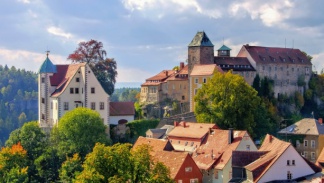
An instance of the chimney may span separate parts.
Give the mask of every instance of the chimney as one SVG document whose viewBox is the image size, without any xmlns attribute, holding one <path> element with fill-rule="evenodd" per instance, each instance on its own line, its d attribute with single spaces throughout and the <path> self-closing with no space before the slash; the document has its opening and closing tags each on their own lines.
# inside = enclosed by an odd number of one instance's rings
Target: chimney
<svg viewBox="0 0 324 183">
<path fill-rule="evenodd" d="M 273 137 L 272 135 L 269 135 L 269 141 L 271 144 Z"/>
<path fill-rule="evenodd" d="M 185 129 L 186 125 L 186 122 L 184 120 L 183 122 L 183 126 Z"/>
<path fill-rule="evenodd" d="M 180 70 L 184 68 L 184 62 L 180 62 Z"/>
<path fill-rule="evenodd" d="M 319 124 L 323 125 L 321 124 L 323 124 L 323 119 L 321 118 L 318 119 Z"/>
<path fill-rule="evenodd" d="M 174 121 L 174 127 L 178 126 L 178 122 L 176 121 Z"/>
<path fill-rule="evenodd" d="M 165 71 L 166 75 L 167 77 L 168 75 L 168 71 Z"/>
<path fill-rule="evenodd" d="M 228 133 L 228 144 L 231 144 L 232 143 L 234 139 L 233 134 L 233 128 L 229 128 Z"/>
</svg>

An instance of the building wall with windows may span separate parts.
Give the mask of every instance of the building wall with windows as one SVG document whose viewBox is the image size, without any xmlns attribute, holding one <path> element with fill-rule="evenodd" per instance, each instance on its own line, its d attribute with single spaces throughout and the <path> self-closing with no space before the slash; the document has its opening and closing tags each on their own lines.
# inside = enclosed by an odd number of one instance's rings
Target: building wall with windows
<svg viewBox="0 0 324 183">
<path fill-rule="evenodd" d="M 55 65 L 47 58 L 41 66 L 38 76 L 39 80 L 39 126 L 48 131 L 59 122 L 59 120 L 65 113 L 78 107 L 86 107 L 97 111 L 100 115 L 105 125 L 109 125 L 109 95 L 104 90 L 89 66 L 86 63 L 65 65 Z M 52 69 L 49 69 L 49 64 Z"/>
</svg>

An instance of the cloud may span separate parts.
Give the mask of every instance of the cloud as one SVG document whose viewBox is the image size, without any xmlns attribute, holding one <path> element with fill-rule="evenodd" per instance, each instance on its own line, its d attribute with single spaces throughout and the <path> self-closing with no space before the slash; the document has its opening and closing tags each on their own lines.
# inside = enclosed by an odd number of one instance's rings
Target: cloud
<svg viewBox="0 0 324 183">
<path fill-rule="evenodd" d="M 70 38 L 73 36 L 71 33 L 67 33 L 62 30 L 63 29 L 56 27 L 52 26 L 48 28 L 47 27 L 47 31 L 51 34 L 62 37 L 69 39 Z"/>
<path fill-rule="evenodd" d="M 12 50 L 1 48 L 0 49 L 0 64 L 2 65 L 6 65 L 6 63 L 9 67 L 14 66 L 17 68 L 28 70 L 32 71 L 37 72 L 39 68 L 45 59 L 46 58 L 45 51 L 43 54 L 39 53 L 22 50 Z M 60 55 L 51 55 L 50 53 L 49 57 L 51 61 L 55 64 L 65 64 L 69 63 L 66 59 L 66 58 Z"/>
<path fill-rule="evenodd" d="M 152 15 L 159 19 L 163 18 L 167 14 L 175 14 L 196 13 L 216 19 L 221 17 L 222 15 L 220 10 L 219 10 L 216 5 L 214 8 L 210 8 L 204 7 L 202 3 L 200 3 L 196 0 L 140 0 L 142 1 L 136 0 L 122 0 L 124 7 L 132 12 L 137 11 L 144 13 L 146 15 Z"/>
<path fill-rule="evenodd" d="M 264 1 L 252 0 L 246 0 L 242 1 L 237 1 L 233 3 L 229 6 L 229 13 L 234 17 L 239 18 L 248 14 L 252 20 L 259 19 L 261 20 L 264 25 L 269 27 L 282 24 L 284 21 L 292 16 L 293 11 L 291 11 L 294 7 L 294 3 L 289 0 L 281 1 L 283 0 L 274 0 L 268 1 L 265 3 Z"/>
<path fill-rule="evenodd" d="M 322 69 L 324 69 L 324 62 L 323 64 L 324 56 L 324 50 L 323 52 L 312 55 L 313 57 L 312 61 L 313 65 L 313 70 L 317 71 L 318 73 L 321 72 Z"/>
<path fill-rule="evenodd" d="M 30 0 L 19 0 L 17 1 L 25 4 L 30 4 Z"/>
</svg>

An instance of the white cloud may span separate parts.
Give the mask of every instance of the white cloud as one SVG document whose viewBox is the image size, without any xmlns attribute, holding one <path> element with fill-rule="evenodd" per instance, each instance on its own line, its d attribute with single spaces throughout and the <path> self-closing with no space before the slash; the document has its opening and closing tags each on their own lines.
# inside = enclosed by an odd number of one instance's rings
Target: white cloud
<svg viewBox="0 0 324 183">
<path fill-rule="evenodd" d="M 323 63 L 324 57 L 324 51 L 322 52 L 311 56 L 313 56 L 312 62 L 313 64 L 313 70 L 316 70 L 317 72 L 321 72 L 322 69 L 324 69 L 324 61 Z"/>
<path fill-rule="evenodd" d="M 63 37 L 68 39 L 72 38 L 73 35 L 71 33 L 67 33 L 63 30 L 62 29 L 57 27 L 52 26 L 48 28 L 47 27 L 47 31 L 51 34 L 55 35 L 56 36 Z"/>
<path fill-rule="evenodd" d="M 173 12 L 180 13 L 189 12 L 194 12 L 213 18 L 220 18 L 222 14 L 221 15 L 221 11 L 215 8 L 205 8 L 197 1 L 199 0 L 122 0 L 122 4 L 123 3 L 125 8 L 131 11 L 136 11 L 145 12 L 148 14 L 153 15 L 158 18 L 160 19 L 164 17 L 166 12 L 175 13 Z"/>
<path fill-rule="evenodd" d="M 3 65 L 14 66 L 17 68 L 23 69 L 36 72 L 38 70 L 42 63 L 46 58 L 46 56 L 45 52 L 41 54 L 41 53 L 32 52 L 23 50 L 12 50 L 1 48 L 0 49 L 0 64 Z M 66 59 L 66 58 L 60 55 L 50 54 L 49 57 L 51 61 L 55 64 L 65 64 L 69 63 Z"/>
<path fill-rule="evenodd" d="M 30 4 L 30 0 L 19 0 L 17 1 L 25 4 Z"/>
<path fill-rule="evenodd" d="M 144 70 L 140 69 L 132 68 L 127 68 L 119 67 L 117 70 L 118 74 L 117 78 L 117 82 L 144 82 L 145 80 L 146 79 L 152 76 L 152 74 L 146 71 L 145 70 L 145 68 L 143 68 Z"/>
<path fill-rule="evenodd" d="M 264 1 L 252 0 L 245 0 L 243 1 L 237 1 L 233 3 L 229 6 L 229 13 L 233 16 L 238 18 L 243 17 L 244 17 L 245 13 L 246 13 L 250 16 L 252 20 L 259 19 L 263 22 L 263 24 L 270 27 L 270 26 L 279 25 L 283 23 L 284 21 L 292 16 L 292 10 L 294 6 L 294 3 L 289 0 L 281 1 L 283 0 L 274 0 L 268 1 L 265 3 Z"/>
</svg>

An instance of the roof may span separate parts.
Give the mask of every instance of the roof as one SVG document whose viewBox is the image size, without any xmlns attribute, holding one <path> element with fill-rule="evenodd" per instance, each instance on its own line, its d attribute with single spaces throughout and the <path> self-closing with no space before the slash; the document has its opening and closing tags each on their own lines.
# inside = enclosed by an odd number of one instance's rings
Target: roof
<svg viewBox="0 0 324 183">
<path fill-rule="evenodd" d="M 238 71 L 255 71 L 255 70 L 246 57 L 220 57 L 216 56 L 218 57 L 214 57 L 214 63 L 218 65 L 221 69 L 225 71 L 229 70 Z"/>
<path fill-rule="evenodd" d="M 262 156 L 258 159 L 252 163 L 244 167 L 248 170 L 253 172 L 253 179 L 256 183 L 263 175 L 277 160 L 286 150 L 291 144 L 287 142 L 283 141 L 280 140 L 268 134 L 267 134 L 259 150 L 260 151 L 262 151 L 269 152 Z"/>
<path fill-rule="evenodd" d="M 173 70 L 164 70 L 162 71 L 156 75 L 145 80 L 148 81 L 162 81 L 169 77 L 170 76 L 172 76 L 170 75 L 175 73 L 175 71 Z"/>
<path fill-rule="evenodd" d="M 200 32 L 197 32 L 197 33 L 191 42 L 188 46 L 203 46 L 212 47 L 214 46 L 211 41 L 210 41 L 208 37 L 204 31 Z"/>
<path fill-rule="evenodd" d="M 190 75 L 193 76 L 210 76 L 214 74 L 215 70 L 219 71 L 219 72 L 223 73 L 222 69 L 220 68 L 215 64 L 205 64 L 201 65 L 195 64 L 197 65 L 194 65 L 193 69 Z"/>
<path fill-rule="evenodd" d="M 231 49 L 225 45 L 221 45 L 223 46 L 216 51 L 230 51 Z"/>
<path fill-rule="evenodd" d="M 110 102 L 110 116 L 116 116 L 131 115 L 135 115 L 135 111 L 134 102 Z"/>
<path fill-rule="evenodd" d="M 188 65 L 184 66 L 180 71 L 176 72 L 173 73 L 175 74 L 171 74 L 170 77 L 167 78 L 166 81 L 174 80 L 179 81 L 179 80 L 182 81 L 187 81 L 188 79 Z"/>
<path fill-rule="evenodd" d="M 217 169 L 223 169 L 224 167 L 228 162 L 232 156 L 232 152 L 236 149 L 246 133 L 248 132 L 244 131 L 233 131 L 234 138 L 231 144 L 228 143 L 229 130 L 225 130 L 215 129 L 211 134 L 207 136 L 203 143 L 201 145 L 196 151 L 196 154 L 193 155 L 193 158 L 196 163 L 200 169 L 209 170 L 213 166 Z"/>
<path fill-rule="evenodd" d="M 283 129 L 282 129 L 277 133 L 282 134 L 290 134 L 307 135 L 323 135 L 324 133 L 324 123 L 320 124 L 318 120 L 311 118 L 305 118 L 301 120 Z"/>
<path fill-rule="evenodd" d="M 50 77 L 50 80 L 51 86 L 55 86 L 56 87 L 55 91 L 51 94 L 52 97 L 56 97 L 60 95 L 65 89 L 68 85 L 74 76 L 81 66 L 85 66 L 87 64 L 85 63 L 77 63 L 79 64 L 60 65 L 56 65 L 57 71 L 57 72 L 53 74 L 54 75 Z"/>
<path fill-rule="evenodd" d="M 197 138 L 199 139 L 203 137 L 208 133 L 211 128 L 213 129 L 217 128 L 216 124 L 206 123 L 200 123 L 188 122 L 182 121 L 176 126 L 174 128 L 168 135 L 170 137 L 178 137 L 193 138 Z"/>
<path fill-rule="evenodd" d="M 189 154 L 186 152 L 174 152 L 166 151 L 163 151 L 156 153 L 155 157 L 154 155 L 155 160 L 160 162 L 164 164 L 165 166 L 169 167 L 170 171 L 170 176 L 173 180 L 175 178 L 183 164 L 184 164 L 185 159 L 188 157 L 190 158 Z"/>
<path fill-rule="evenodd" d="M 134 149 L 141 145 L 146 144 L 152 147 L 151 155 L 153 156 L 158 152 L 159 155 L 161 153 L 159 152 L 165 150 L 166 147 L 169 142 L 168 140 L 160 139 L 148 138 L 140 136 L 139 137 L 133 146 L 133 150 Z"/>
<path fill-rule="evenodd" d="M 243 167 L 251 163 L 267 153 L 267 151 L 233 151 L 232 154 L 232 167 Z"/>
<path fill-rule="evenodd" d="M 307 56 L 298 49 L 288 48 L 269 47 L 255 46 L 243 45 L 243 46 L 249 53 L 256 63 L 269 64 L 278 63 L 282 63 L 287 64 L 287 63 L 291 64 L 295 64 L 312 65 L 310 61 L 311 60 L 308 60 Z"/>
<path fill-rule="evenodd" d="M 324 166 L 324 152 L 322 148 L 320 155 L 319 154 L 318 158 L 316 162 L 316 165 L 320 166 L 320 168 L 321 166 L 323 170 Z"/>
<path fill-rule="evenodd" d="M 57 72 L 57 68 L 56 67 L 47 56 L 45 60 L 41 66 L 39 70 L 39 73 L 55 73 Z"/>
</svg>

